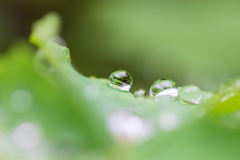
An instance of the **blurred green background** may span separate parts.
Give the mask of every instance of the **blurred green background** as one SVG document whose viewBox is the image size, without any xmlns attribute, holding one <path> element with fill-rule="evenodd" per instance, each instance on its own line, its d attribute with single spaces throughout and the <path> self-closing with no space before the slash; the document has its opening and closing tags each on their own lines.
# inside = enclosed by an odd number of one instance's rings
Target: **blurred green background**
<svg viewBox="0 0 240 160">
<path fill-rule="evenodd" d="M 196 1 L 184 0 L 180 1 L 174 0 L 145 1 L 139 0 L 117 0 L 113 1 L 71 0 L 66 1 L 60 0 L 0 0 L 0 53 L 6 53 L 0 60 L 0 142 L 7 142 L 1 136 L 12 137 L 23 150 L 28 150 L 37 146 L 43 140 L 37 139 L 35 146 L 28 144 L 29 137 L 23 134 L 26 139 L 22 138 L 22 131 L 35 135 L 38 130 L 43 132 L 44 141 L 42 145 L 43 151 L 37 148 L 32 157 L 23 160 L 42 160 L 44 155 L 58 155 L 47 159 L 74 159 L 98 160 L 169 159 L 199 160 L 206 159 L 228 159 L 230 154 L 230 159 L 239 159 L 240 107 L 239 95 L 240 91 L 239 78 L 226 84 L 222 84 L 223 95 L 217 96 L 211 93 L 204 92 L 201 105 L 184 104 L 179 101 L 164 103 L 155 103 L 153 99 L 148 98 L 143 103 L 139 103 L 131 94 L 111 89 L 105 79 L 88 79 L 79 74 L 72 69 L 68 57 L 69 53 L 67 49 L 50 43 L 50 50 L 45 49 L 49 46 L 40 46 L 34 63 L 31 54 L 37 50 L 32 44 L 33 50 L 21 41 L 10 47 L 17 39 L 24 39 L 28 41 L 32 24 L 50 11 L 56 11 L 63 18 L 61 35 L 65 40 L 70 51 L 73 65 L 82 75 L 107 78 L 111 72 L 123 68 L 132 74 L 134 80 L 132 92 L 139 88 L 149 90 L 150 85 L 157 79 L 164 77 L 172 78 L 179 86 L 194 84 L 198 86 L 204 91 L 215 91 L 221 82 L 227 77 L 239 74 L 240 28 L 240 2 L 235 0 L 224 1 L 208 0 Z M 156 124 L 156 134 L 145 143 L 131 147 L 125 145 L 126 137 L 121 137 L 116 140 L 108 128 L 109 115 L 116 112 L 122 114 L 125 108 L 129 116 L 143 125 L 142 118 L 152 121 L 152 125 Z M 166 125 L 171 125 L 171 119 L 177 123 L 181 122 L 182 128 L 169 132 L 158 126 L 159 119 L 166 111 Z M 43 59 L 47 58 L 49 72 L 42 66 L 42 73 L 38 73 L 36 64 L 40 64 Z M 54 29 L 54 22 L 43 20 L 43 26 L 48 27 Z M 12 155 L 11 145 L 6 145 Z M 2 149 L 0 144 L 0 160 Z M 40 34 L 37 29 L 32 31 Z M 217 106 L 217 110 L 211 110 Z M 33 136 L 29 140 L 37 138 Z M 123 141 L 123 145 L 117 141 Z M 223 97 L 228 99 L 223 101 Z M 76 158 L 71 156 L 76 154 Z M 17 150 L 18 154 L 22 152 Z"/>
<path fill-rule="evenodd" d="M 215 91 L 219 83 L 225 78 L 232 75 L 239 74 L 240 42 L 240 2 L 235 0 L 222 1 L 208 0 L 195 1 L 185 0 L 181 1 L 175 0 L 168 1 L 164 0 L 155 1 L 129 0 L 103 1 L 83 0 L 70 0 L 66 1 L 62 0 L 2 0 L 0 3 L 0 52 L 2 52 L 18 37 L 27 39 L 30 33 L 31 24 L 49 11 L 56 11 L 63 17 L 62 35 L 71 51 L 72 61 L 76 68 L 83 74 L 87 76 L 108 77 L 111 72 L 118 69 L 124 69 L 130 72 L 134 78 L 133 91 L 139 88 L 149 89 L 150 85 L 158 78 L 167 77 L 176 81 L 181 86 L 188 84 L 193 84 L 199 86 L 202 90 L 211 91 Z"/>
</svg>

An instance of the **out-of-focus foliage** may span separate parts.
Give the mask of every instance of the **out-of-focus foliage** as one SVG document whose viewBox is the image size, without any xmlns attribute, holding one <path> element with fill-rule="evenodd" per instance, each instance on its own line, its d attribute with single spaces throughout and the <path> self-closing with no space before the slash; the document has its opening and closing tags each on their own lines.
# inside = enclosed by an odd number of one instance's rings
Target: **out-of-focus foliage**
<svg viewBox="0 0 240 160">
<path fill-rule="evenodd" d="M 57 13 L 51 13 L 53 14 L 49 15 L 42 20 L 37 21 L 33 26 L 33 31 L 30 37 L 30 42 L 33 44 L 37 45 L 39 47 L 44 47 L 46 42 L 46 41 L 55 36 L 59 36 L 57 34 L 59 33 L 60 19 L 59 21 L 58 15 L 54 15 Z"/>
<path fill-rule="evenodd" d="M 140 87 L 146 89 L 157 79 L 163 77 L 174 79 L 180 85 L 194 84 L 207 91 L 213 91 L 224 78 L 235 74 L 239 74 L 238 66 L 240 34 L 239 27 L 239 1 L 233 0 L 224 1 L 208 0 L 200 0 L 196 1 L 186 0 L 182 1 L 176 0 L 168 1 L 160 0 L 156 1 L 152 0 L 147 1 L 125 0 L 106 1 L 72 0 L 37 0 L 33 1 L 29 0 L 9 0 L 0 2 L 0 46 L 8 46 L 15 35 L 28 37 L 30 30 L 30 24 L 48 11 L 58 11 L 63 18 L 63 29 L 62 36 L 67 42 L 72 51 L 73 63 L 83 74 L 89 76 L 93 75 L 97 77 L 107 77 L 110 72 L 119 69 L 124 69 L 130 72 L 135 78 L 132 92 Z"/>
<path fill-rule="evenodd" d="M 34 49 L 24 42 L 18 42 L 9 49 L 0 59 L 0 126 L 1 130 L 0 157 L 5 160 L 20 159 L 38 159 L 45 160 L 64 159 L 68 160 L 81 159 L 97 160 L 101 159 L 128 160 L 182 159 L 186 160 L 219 159 L 238 159 L 240 155 L 238 150 L 240 126 L 239 113 L 239 103 L 235 103 L 235 98 L 229 98 L 229 94 L 239 95 L 238 77 L 231 83 L 222 83 L 218 95 L 204 91 L 200 105 L 187 104 L 178 101 L 165 101 L 155 102 L 154 98 L 148 98 L 138 102 L 130 92 L 123 92 L 110 88 L 107 79 L 89 78 L 78 73 L 71 65 L 70 52 L 67 48 L 52 42 L 51 37 L 56 37 L 60 26 L 50 24 L 60 24 L 58 14 L 51 13 L 35 23 L 30 38 L 31 42 L 37 45 L 38 49 L 34 56 Z M 228 109 L 224 103 L 228 103 L 232 109 Z M 119 121 L 125 125 L 119 125 Z"/>
<path fill-rule="evenodd" d="M 179 1 L 175 0 L 171 1 L 137 1 L 133 0 L 127 1 L 107 1 L 91 4 L 85 14 L 87 18 L 81 19 L 81 14 L 74 18 L 75 22 L 80 22 L 70 26 L 71 29 L 66 30 L 64 35 L 68 41 L 73 41 L 70 45 L 73 51 L 81 51 L 78 57 L 98 57 L 94 60 L 91 60 L 109 73 L 111 70 L 106 65 L 112 65 L 116 69 L 123 67 L 136 77 L 135 83 L 137 88 L 145 85 L 149 86 L 160 76 L 174 79 L 180 85 L 194 84 L 206 90 L 215 90 L 220 82 L 225 78 L 234 74 L 239 74 L 238 65 L 239 49 L 239 18 L 240 12 L 238 8 L 239 2 L 234 0 L 226 1 L 216 1 L 212 0 L 208 1 Z M 84 63 L 79 64 L 79 66 L 92 66 L 89 60 Z M 98 74 L 94 65 L 90 73 L 86 71 L 86 74 L 94 73 Z M 79 42 L 82 36 L 82 43 Z M 108 63 L 103 66 L 103 62 Z M 77 57 L 75 54 L 72 56 Z"/>
</svg>

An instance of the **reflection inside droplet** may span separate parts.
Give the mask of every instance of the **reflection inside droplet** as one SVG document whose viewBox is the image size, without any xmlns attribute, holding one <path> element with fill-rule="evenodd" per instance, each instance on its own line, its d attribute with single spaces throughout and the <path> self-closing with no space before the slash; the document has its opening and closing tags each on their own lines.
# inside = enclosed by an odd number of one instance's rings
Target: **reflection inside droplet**
<svg viewBox="0 0 240 160">
<path fill-rule="evenodd" d="M 178 92 L 176 83 L 172 80 L 167 78 L 162 78 L 164 79 L 159 79 L 157 80 L 151 85 L 149 93 L 151 97 L 154 97 L 161 92 L 166 91 L 164 90 L 170 90 L 161 94 L 158 96 L 168 95 L 168 97 L 172 97 L 170 96 L 172 95 L 168 94 L 169 93 L 171 93 L 170 91 L 173 91 L 174 95 L 173 93 L 172 98 L 175 99 L 177 98 L 173 96 L 175 96 L 175 92 Z M 168 89 L 177 89 L 175 90 L 171 90 Z"/>
<path fill-rule="evenodd" d="M 170 89 L 166 89 L 162 91 L 155 96 L 155 101 L 158 102 L 162 100 L 167 100 L 165 99 L 170 100 L 176 100 L 178 97 L 178 89 L 176 88 L 172 88 Z"/>
<path fill-rule="evenodd" d="M 127 71 L 123 70 L 117 70 L 119 71 L 112 72 L 109 77 L 109 85 L 113 88 L 117 89 L 121 91 L 129 91 L 131 87 L 133 82 L 133 78 L 132 77 Z"/>
<path fill-rule="evenodd" d="M 202 97 L 202 92 L 197 86 L 191 85 L 190 85 L 183 87 L 179 92 L 179 97 L 182 102 L 184 102 L 194 104 L 199 104 Z"/>
</svg>

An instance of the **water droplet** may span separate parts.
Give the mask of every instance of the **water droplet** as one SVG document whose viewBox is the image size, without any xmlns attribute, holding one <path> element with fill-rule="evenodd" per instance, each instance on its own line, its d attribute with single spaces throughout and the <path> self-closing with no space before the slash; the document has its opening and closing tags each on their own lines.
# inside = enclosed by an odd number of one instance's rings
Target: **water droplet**
<svg viewBox="0 0 240 160">
<path fill-rule="evenodd" d="M 184 87 L 180 90 L 179 95 L 179 97 L 182 102 L 190 103 L 195 104 L 199 104 L 202 97 L 202 92 L 197 86 L 191 85 L 189 85 Z"/>
<path fill-rule="evenodd" d="M 156 96 L 158 97 L 156 101 L 161 100 L 159 99 L 165 98 L 169 99 L 174 100 L 178 98 L 178 89 L 176 83 L 172 80 L 167 78 L 163 78 L 163 79 L 156 80 L 152 85 L 150 89 L 150 93 L 149 91 L 150 96 L 154 97 Z"/>
<path fill-rule="evenodd" d="M 28 111 L 32 108 L 34 104 L 34 100 L 33 96 L 29 91 L 23 90 L 19 90 L 15 92 L 14 92 L 12 96 L 11 95 L 11 99 L 10 103 L 12 108 L 13 109 L 18 112 L 23 113 Z"/>
<path fill-rule="evenodd" d="M 138 90 L 137 89 L 134 93 L 134 97 L 135 96 L 137 100 L 142 100 L 146 98 L 147 96 L 147 92 L 145 90 L 141 89 Z"/>
<path fill-rule="evenodd" d="M 133 81 L 132 77 L 127 71 L 123 70 L 119 70 L 114 72 L 109 76 L 109 85 L 113 88 L 123 91 L 129 91 L 132 85 Z"/>
</svg>

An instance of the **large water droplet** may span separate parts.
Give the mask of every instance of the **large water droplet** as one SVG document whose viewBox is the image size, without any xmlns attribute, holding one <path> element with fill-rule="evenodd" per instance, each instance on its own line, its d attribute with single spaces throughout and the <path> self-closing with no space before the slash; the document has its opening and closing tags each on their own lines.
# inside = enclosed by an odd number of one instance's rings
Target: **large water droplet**
<svg viewBox="0 0 240 160">
<path fill-rule="evenodd" d="M 134 97 L 135 96 L 137 100 L 142 100 L 146 98 L 147 96 L 147 92 L 145 90 L 141 89 L 138 90 L 137 89 L 134 93 Z"/>
<path fill-rule="evenodd" d="M 179 97 L 181 101 L 188 103 L 197 104 L 199 104 L 202 97 L 202 92 L 197 86 L 191 85 L 189 85 L 184 87 L 180 90 L 179 95 Z"/>
<path fill-rule="evenodd" d="M 176 83 L 172 80 L 167 78 L 163 78 L 163 79 L 156 80 L 152 85 L 150 89 L 150 93 L 149 91 L 150 96 L 155 97 L 157 97 L 157 100 L 159 100 L 163 98 L 165 98 L 169 99 L 174 100 L 178 98 L 178 91 Z"/>
<path fill-rule="evenodd" d="M 132 77 L 127 71 L 123 70 L 117 70 L 119 71 L 112 72 L 110 76 L 109 77 L 109 85 L 113 88 L 123 91 L 129 91 L 132 85 L 133 81 Z"/>
</svg>

